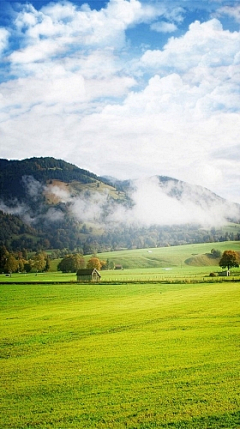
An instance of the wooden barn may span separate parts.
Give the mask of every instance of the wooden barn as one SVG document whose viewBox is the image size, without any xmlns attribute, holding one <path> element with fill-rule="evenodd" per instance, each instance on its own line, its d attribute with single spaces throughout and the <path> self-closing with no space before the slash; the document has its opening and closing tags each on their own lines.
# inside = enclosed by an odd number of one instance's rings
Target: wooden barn
<svg viewBox="0 0 240 429">
<path fill-rule="evenodd" d="M 114 268 L 116 270 L 122 270 L 123 268 L 123 266 L 121 265 L 115 265 Z"/>
<path fill-rule="evenodd" d="M 80 282 L 99 282 L 101 278 L 101 276 L 99 272 L 94 268 L 95 269 L 79 269 L 77 272 L 77 281 Z"/>
</svg>

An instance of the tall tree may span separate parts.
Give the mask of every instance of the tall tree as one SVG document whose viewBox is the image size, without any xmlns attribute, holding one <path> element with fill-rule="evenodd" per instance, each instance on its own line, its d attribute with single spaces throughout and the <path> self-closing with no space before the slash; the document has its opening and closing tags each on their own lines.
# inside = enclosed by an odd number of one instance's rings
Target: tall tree
<svg viewBox="0 0 240 429">
<path fill-rule="evenodd" d="M 219 266 L 223 268 L 228 268 L 228 270 L 233 267 L 239 267 L 239 258 L 238 253 L 232 250 L 227 250 L 225 251 L 224 251 L 219 263 Z"/>
<path fill-rule="evenodd" d="M 50 261 L 50 257 L 48 256 L 47 255 L 46 261 L 45 270 L 46 272 L 49 271 L 51 263 Z"/>
<path fill-rule="evenodd" d="M 100 258 L 94 257 L 90 258 L 87 264 L 87 268 L 92 269 L 96 268 L 98 270 L 102 269 L 101 268 L 101 263 L 99 259 Z"/>
<path fill-rule="evenodd" d="M 60 271 L 65 272 L 63 273 L 77 272 L 78 269 L 86 267 L 85 266 L 85 261 L 82 255 L 80 254 L 70 254 L 68 255 L 67 255 L 62 259 L 58 265 L 57 269 Z"/>
<path fill-rule="evenodd" d="M 33 267 L 36 271 L 40 272 L 44 271 L 44 270 L 46 266 L 46 254 L 43 252 L 38 252 L 34 255 L 33 262 Z"/>
<path fill-rule="evenodd" d="M 19 264 L 17 260 L 14 255 L 10 253 L 7 258 L 6 261 L 4 269 L 5 272 L 8 273 L 17 272 Z"/>
<path fill-rule="evenodd" d="M 5 246 L 0 246 L 0 270 L 1 272 L 4 271 L 6 262 L 7 262 L 7 260 L 9 253 L 6 248 Z"/>
</svg>

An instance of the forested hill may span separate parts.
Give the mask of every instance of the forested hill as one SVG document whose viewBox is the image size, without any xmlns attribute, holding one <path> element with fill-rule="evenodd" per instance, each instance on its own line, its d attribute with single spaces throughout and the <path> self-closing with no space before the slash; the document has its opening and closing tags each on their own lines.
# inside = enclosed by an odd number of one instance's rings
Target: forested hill
<svg viewBox="0 0 240 429">
<path fill-rule="evenodd" d="M 0 159 L 0 194 L 2 199 L 17 198 L 20 200 L 26 198 L 26 186 L 24 186 L 24 178 L 27 176 L 32 176 L 36 180 L 43 183 L 54 179 L 69 183 L 72 181 L 77 181 L 81 183 L 91 183 L 97 180 L 97 176 L 96 175 L 85 170 L 81 169 L 74 165 L 64 161 L 55 159 L 51 157 L 34 158 L 26 159 L 21 161 L 17 160 L 12 160 Z"/>
<path fill-rule="evenodd" d="M 240 210 L 239 205 L 228 202 L 207 189 L 164 176 L 156 176 L 146 179 L 120 181 L 110 177 L 101 177 L 62 160 L 41 157 L 22 160 L 22 161 L 0 159 L 0 245 L 5 245 L 10 251 L 25 248 L 29 250 L 64 249 L 86 253 L 91 253 L 114 249 L 151 247 L 221 240 L 240 240 L 239 228 Z"/>
</svg>

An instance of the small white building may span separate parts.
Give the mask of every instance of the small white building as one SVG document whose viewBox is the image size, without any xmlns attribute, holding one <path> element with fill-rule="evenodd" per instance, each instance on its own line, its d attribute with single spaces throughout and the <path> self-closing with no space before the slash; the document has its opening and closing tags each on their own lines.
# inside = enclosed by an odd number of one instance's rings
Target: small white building
<svg viewBox="0 0 240 429">
<path fill-rule="evenodd" d="M 226 276 L 226 277 L 230 276 L 230 270 L 226 270 L 221 272 L 220 271 L 219 276 Z"/>
</svg>

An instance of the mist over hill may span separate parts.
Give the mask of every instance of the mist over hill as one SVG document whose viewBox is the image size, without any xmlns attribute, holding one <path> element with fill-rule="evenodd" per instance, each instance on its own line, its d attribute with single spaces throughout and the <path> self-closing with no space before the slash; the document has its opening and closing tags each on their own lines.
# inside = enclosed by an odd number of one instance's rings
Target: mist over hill
<svg viewBox="0 0 240 429">
<path fill-rule="evenodd" d="M 170 177 L 160 176 L 121 181 L 111 177 L 101 177 L 61 160 L 50 158 L 33 158 L 20 161 L 0 159 L 0 201 L 1 219 L 0 242 L 13 251 L 24 247 L 30 250 L 53 248 L 76 250 L 90 253 L 123 248 L 137 248 L 162 246 L 209 241 L 234 240 L 239 238 L 240 205 L 225 200 L 205 188 L 189 184 Z"/>
</svg>

